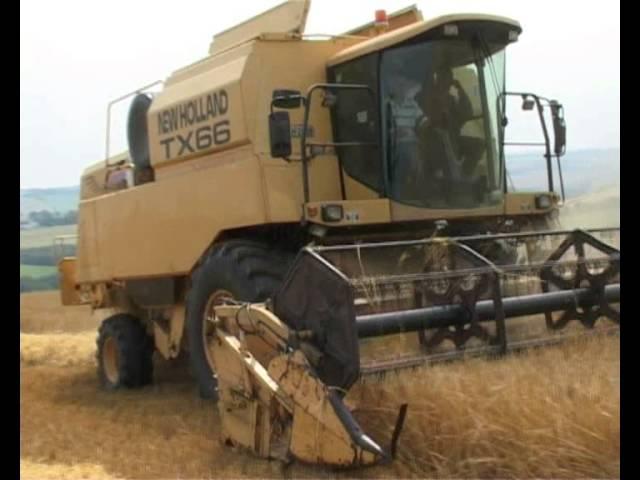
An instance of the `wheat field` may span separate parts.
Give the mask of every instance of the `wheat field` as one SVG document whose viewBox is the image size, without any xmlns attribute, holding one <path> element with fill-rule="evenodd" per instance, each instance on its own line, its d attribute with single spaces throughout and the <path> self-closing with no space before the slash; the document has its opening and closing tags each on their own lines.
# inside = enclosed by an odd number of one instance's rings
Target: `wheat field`
<svg viewBox="0 0 640 480">
<path fill-rule="evenodd" d="M 32 229 L 20 230 L 20 244 L 21 248 L 49 247 L 53 244 L 53 240 L 56 236 L 65 235 L 75 235 L 77 229 L 76 225 L 59 225 L 61 226 L 41 227 Z M 66 243 L 76 243 L 72 240 L 67 240 Z"/>
<path fill-rule="evenodd" d="M 366 432 L 383 444 L 388 443 L 399 405 L 409 401 L 409 409 L 396 460 L 392 464 L 359 470 L 339 471 L 293 463 L 289 466 L 252 457 L 219 444 L 217 434 L 219 419 L 213 403 L 199 399 L 185 363 L 169 364 L 156 358 L 156 384 L 137 391 L 105 392 L 98 387 L 95 372 L 95 325 L 85 308 L 58 306 L 57 292 L 21 295 L 20 376 L 21 479 L 97 478 L 102 479 L 289 478 L 618 478 L 620 474 L 619 342 L 618 338 L 591 338 L 494 361 L 480 359 L 389 375 L 378 381 L 364 381 L 356 385 L 347 397 Z"/>
</svg>

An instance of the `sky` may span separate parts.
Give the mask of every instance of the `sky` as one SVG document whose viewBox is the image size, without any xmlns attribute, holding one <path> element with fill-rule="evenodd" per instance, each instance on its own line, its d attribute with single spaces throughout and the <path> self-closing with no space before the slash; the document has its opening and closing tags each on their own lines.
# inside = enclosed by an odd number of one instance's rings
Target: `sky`
<svg viewBox="0 0 640 480">
<path fill-rule="evenodd" d="M 21 0 L 20 39 L 20 188 L 37 188 L 76 185 L 85 167 L 105 158 L 106 110 L 109 101 L 149 83 L 167 78 L 171 72 L 206 56 L 213 35 L 279 4 L 282 0 L 237 0 L 233 2 L 182 0 L 178 2 L 141 0 L 56 0 Z M 416 3 L 425 19 L 449 13 L 488 13 L 510 17 L 519 21 L 524 29 L 519 41 L 507 49 L 507 90 L 529 91 L 560 100 L 565 108 L 568 150 L 620 147 L 620 2 L 540 0 L 534 1 L 494 0 L 357 0 L 312 0 L 305 33 L 338 34 L 373 20 L 376 9 L 385 9 L 389 13 Z M 126 149 L 124 125 L 128 105 L 126 101 L 113 111 L 110 152 L 116 153 Z M 510 140 L 538 140 L 536 129 L 530 137 Z"/>
</svg>

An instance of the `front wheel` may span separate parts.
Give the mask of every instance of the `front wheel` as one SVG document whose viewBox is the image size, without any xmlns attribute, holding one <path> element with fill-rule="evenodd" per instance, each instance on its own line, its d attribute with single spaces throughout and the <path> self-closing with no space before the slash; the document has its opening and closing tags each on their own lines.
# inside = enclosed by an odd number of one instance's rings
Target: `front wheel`
<svg viewBox="0 0 640 480">
<path fill-rule="evenodd" d="M 192 371 L 195 377 L 202 397 L 217 400 L 217 385 L 213 360 L 208 346 L 215 334 L 212 323 L 208 320 L 213 318 L 215 306 L 221 304 L 230 299 L 249 302 L 261 302 L 272 296 L 282 283 L 292 259 L 291 255 L 257 242 L 241 241 L 229 241 L 214 248 L 206 259 L 194 272 L 191 279 L 192 283 L 187 302 L 187 336 Z"/>
<path fill-rule="evenodd" d="M 98 375 L 103 387 L 109 390 L 114 390 L 122 388 L 137 388 L 151 383 L 153 368 L 152 356 L 154 351 L 153 339 L 148 335 L 143 325 L 133 316 L 126 314 L 117 314 L 105 320 L 100 327 L 97 342 Z"/>
</svg>

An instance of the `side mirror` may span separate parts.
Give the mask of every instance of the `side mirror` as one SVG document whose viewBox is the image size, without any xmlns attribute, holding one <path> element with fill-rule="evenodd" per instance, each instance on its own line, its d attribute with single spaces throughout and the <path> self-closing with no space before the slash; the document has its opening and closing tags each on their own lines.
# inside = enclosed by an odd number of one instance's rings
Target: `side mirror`
<svg viewBox="0 0 640 480">
<path fill-rule="evenodd" d="M 528 111 L 533 110 L 534 106 L 535 106 L 535 102 L 534 100 L 527 97 L 528 96 L 523 96 L 523 100 L 522 107 L 523 110 Z"/>
<path fill-rule="evenodd" d="M 283 109 L 295 109 L 300 107 L 302 103 L 303 98 L 300 92 L 296 90 L 274 90 L 272 96 L 272 107 L 275 107 Z"/>
<path fill-rule="evenodd" d="M 275 158 L 286 158 L 290 156 L 292 152 L 291 135 L 289 112 L 283 111 L 276 111 L 269 114 L 269 124 L 270 144 L 271 156 Z"/>
<path fill-rule="evenodd" d="M 565 153 L 566 143 L 566 123 L 565 123 L 563 107 L 556 101 L 551 101 L 550 104 L 552 114 L 554 134 L 554 151 L 555 155 L 560 156 Z"/>
</svg>

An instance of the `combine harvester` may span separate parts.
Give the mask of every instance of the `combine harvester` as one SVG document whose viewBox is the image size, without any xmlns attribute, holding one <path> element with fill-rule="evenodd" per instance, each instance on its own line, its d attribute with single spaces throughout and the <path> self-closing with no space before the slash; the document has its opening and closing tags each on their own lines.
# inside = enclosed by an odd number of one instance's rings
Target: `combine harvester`
<svg viewBox="0 0 640 480">
<path fill-rule="evenodd" d="M 173 73 L 158 92 L 148 86 L 118 100 L 132 97 L 128 125 L 129 152 L 110 157 L 108 132 L 106 159 L 87 169 L 81 178 L 77 256 L 60 261 L 63 304 L 89 304 L 103 319 L 97 342 L 100 380 L 107 389 L 138 387 L 151 382 L 153 351 L 170 360 L 187 351 L 201 394 L 218 399 L 223 441 L 263 456 L 343 466 L 368 465 L 392 458 L 407 408 L 402 405 L 391 440 L 383 446 L 363 433 L 343 398 L 359 377 L 480 353 L 503 354 L 509 350 L 558 340 L 555 332 L 581 326 L 600 332 L 619 328 L 619 229 L 560 231 L 557 215 L 563 200 L 560 162 L 566 139 L 562 105 L 531 93 L 512 93 L 505 90 L 505 48 L 520 37 L 520 23 L 503 17 L 461 13 L 425 20 L 414 6 L 390 15 L 377 11 L 375 22 L 337 36 L 304 36 L 309 1 L 290 1 L 214 37 L 208 57 Z M 545 192 L 514 192 L 507 189 L 505 158 L 506 103 L 509 97 L 539 116 L 549 185 Z"/>
</svg>

